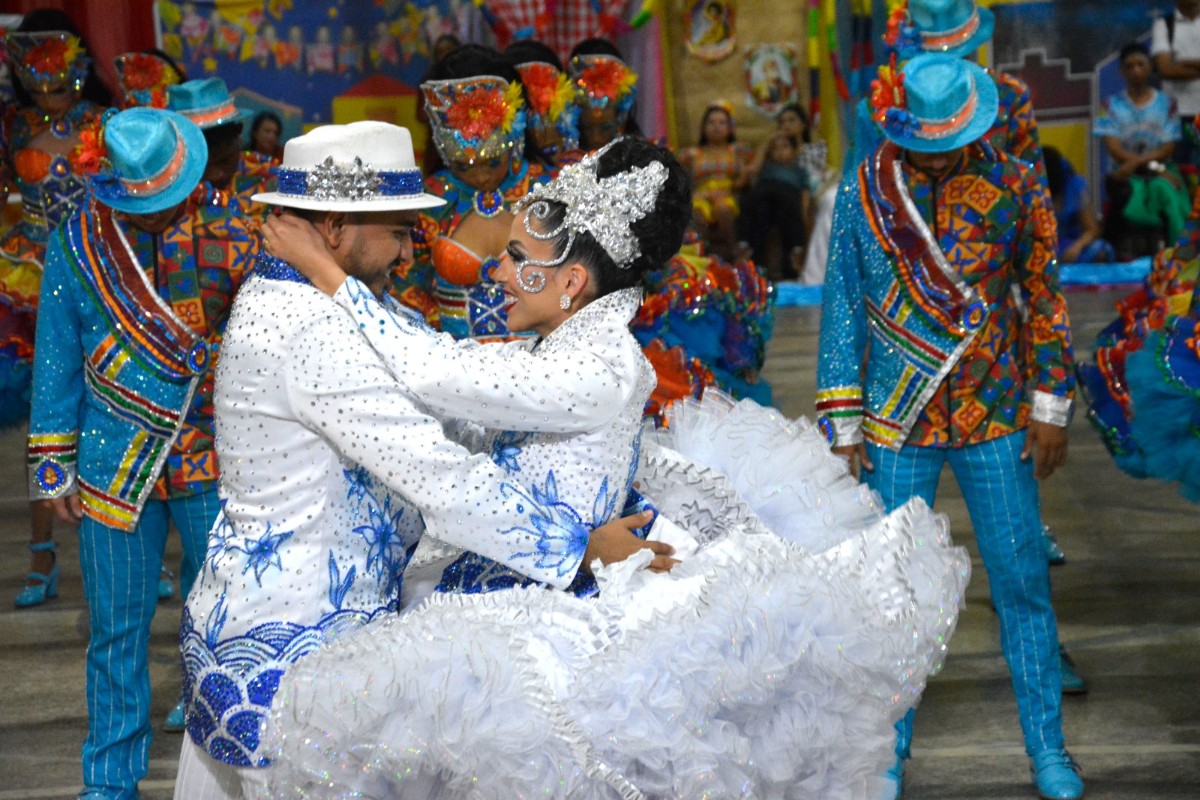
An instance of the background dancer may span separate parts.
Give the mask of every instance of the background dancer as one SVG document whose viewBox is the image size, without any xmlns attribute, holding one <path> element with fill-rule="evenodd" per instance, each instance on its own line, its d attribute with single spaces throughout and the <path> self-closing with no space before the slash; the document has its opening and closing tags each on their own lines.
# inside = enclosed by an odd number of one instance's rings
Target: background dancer
<svg viewBox="0 0 1200 800">
<path fill-rule="evenodd" d="M 1008 661 L 1036 786 L 1045 798 L 1078 798 L 1084 786 L 1063 743 L 1059 662 L 1035 480 L 1050 476 L 1066 460 L 1066 431 L 1074 383 L 1067 308 L 1057 282 L 1054 219 L 1042 183 L 1032 168 L 980 142 L 996 119 L 997 86 L 983 69 L 953 56 L 922 55 L 896 73 L 883 69 L 875 101 L 887 139 L 842 187 L 835 216 L 835 237 L 822 310 L 817 408 L 836 451 L 845 455 L 890 508 L 916 495 L 933 504 L 943 464 L 950 463 L 966 498 L 1000 620 L 1002 649 Z M 1022 325 L 1013 287 L 1027 299 L 1030 321 Z M 887 345 L 867 348 L 867 320 Z M 899 757 L 892 773 L 899 794 L 904 762 Z M 989 199 L 982 208 L 960 200 L 978 193 Z"/>
</svg>

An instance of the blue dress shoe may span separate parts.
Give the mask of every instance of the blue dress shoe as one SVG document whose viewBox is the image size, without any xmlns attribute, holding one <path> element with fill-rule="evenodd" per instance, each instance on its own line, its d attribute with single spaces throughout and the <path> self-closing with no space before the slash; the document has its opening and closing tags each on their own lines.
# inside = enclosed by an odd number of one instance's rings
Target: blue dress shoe
<svg viewBox="0 0 1200 800">
<path fill-rule="evenodd" d="M 1079 767 L 1065 749 L 1043 751 L 1034 755 L 1031 759 L 1031 770 L 1034 782 L 1042 800 L 1077 800 L 1084 795 L 1084 784 L 1079 774 Z"/>
<path fill-rule="evenodd" d="M 177 733 L 185 730 L 186 723 L 185 708 L 184 702 L 181 698 L 178 703 L 173 707 L 166 717 L 163 724 L 163 730 L 167 732 Z"/>
<path fill-rule="evenodd" d="M 1067 652 L 1064 646 L 1060 643 L 1059 647 L 1061 682 L 1061 690 L 1063 695 L 1085 695 L 1088 691 L 1087 684 L 1076 668 L 1072 658 Z"/>
<path fill-rule="evenodd" d="M 1048 562 L 1051 566 L 1058 566 L 1066 563 L 1066 557 L 1064 552 L 1058 544 L 1056 538 L 1048 525 L 1043 525 L 1043 540 Z"/>
<path fill-rule="evenodd" d="M 27 579 L 31 584 L 24 587 L 15 598 L 14 603 L 17 608 L 25 608 L 41 605 L 48 599 L 57 598 L 60 575 L 59 566 L 55 562 L 48 574 L 31 572 L 27 575 Z M 56 552 L 56 545 L 54 540 L 29 545 L 29 549 L 33 552 Z"/>
</svg>

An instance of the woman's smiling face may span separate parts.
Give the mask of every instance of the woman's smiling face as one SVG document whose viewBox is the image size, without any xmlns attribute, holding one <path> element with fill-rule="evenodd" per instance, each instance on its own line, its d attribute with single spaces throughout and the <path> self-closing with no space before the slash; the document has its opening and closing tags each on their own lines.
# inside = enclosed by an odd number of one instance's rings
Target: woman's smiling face
<svg viewBox="0 0 1200 800">
<path fill-rule="evenodd" d="M 534 331 L 545 337 L 570 315 L 570 310 L 561 309 L 560 299 L 564 291 L 568 271 L 562 266 L 551 267 L 529 266 L 521 273 L 525 284 L 537 286 L 541 284 L 542 288 L 536 292 L 526 290 L 517 279 L 518 268 L 524 263 L 553 261 L 555 256 L 553 243 L 535 238 L 526 230 L 526 220 L 530 212 L 527 208 L 514 218 L 510 232 L 510 240 L 505 253 L 492 274 L 505 293 L 505 307 L 510 331 Z M 529 223 L 539 230 L 539 223 L 535 217 Z"/>
</svg>

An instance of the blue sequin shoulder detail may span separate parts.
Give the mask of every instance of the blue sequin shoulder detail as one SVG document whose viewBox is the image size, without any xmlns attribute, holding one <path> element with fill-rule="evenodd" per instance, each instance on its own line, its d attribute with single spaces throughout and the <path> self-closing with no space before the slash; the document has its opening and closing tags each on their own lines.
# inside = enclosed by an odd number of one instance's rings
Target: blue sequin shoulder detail
<svg viewBox="0 0 1200 800">
<path fill-rule="evenodd" d="M 260 251 L 253 268 L 253 273 L 265 278 L 301 283 L 311 285 L 310 281 L 294 267 L 287 262 Z"/>
</svg>

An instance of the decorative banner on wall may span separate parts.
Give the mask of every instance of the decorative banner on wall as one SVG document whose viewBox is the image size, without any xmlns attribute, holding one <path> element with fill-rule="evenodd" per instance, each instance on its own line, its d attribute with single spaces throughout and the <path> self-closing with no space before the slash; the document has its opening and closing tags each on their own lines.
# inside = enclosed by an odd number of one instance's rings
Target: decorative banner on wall
<svg viewBox="0 0 1200 800">
<path fill-rule="evenodd" d="M 766 116 L 774 116 L 786 105 L 797 102 L 799 98 L 799 73 L 796 48 L 790 44 L 759 44 L 747 49 L 744 65 L 744 81 L 746 105 Z"/>
<path fill-rule="evenodd" d="M 240 106 L 255 111 L 268 109 L 280 114 L 285 120 L 285 137 L 299 134 L 302 128 L 330 122 L 341 123 L 370 118 L 408 126 L 419 139 L 423 128 L 416 120 L 417 86 L 428 68 L 431 43 L 444 33 L 467 40 L 466 30 L 476 12 L 469 0 L 336 0 L 157 0 L 161 47 L 181 64 L 191 78 L 218 76 L 226 81 Z"/>
<path fill-rule="evenodd" d="M 687 12 L 687 32 L 686 48 L 692 55 L 706 62 L 712 63 L 722 60 L 732 53 L 736 43 L 735 20 L 735 0 L 690 0 Z"/>
<path fill-rule="evenodd" d="M 564 62 L 574 45 L 586 38 L 597 37 L 613 39 L 632 30 L 623 17 L 630 0 L 475 0 L 496 37 L 498 47 L 502 49 L 514 40 L 532 38 L 539 40 L 555 51 Z M 644 23 L 652 10 L 643 5 Z"/>
</svg>

